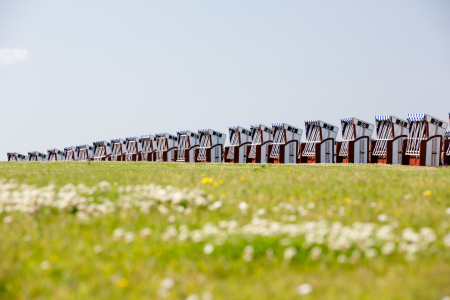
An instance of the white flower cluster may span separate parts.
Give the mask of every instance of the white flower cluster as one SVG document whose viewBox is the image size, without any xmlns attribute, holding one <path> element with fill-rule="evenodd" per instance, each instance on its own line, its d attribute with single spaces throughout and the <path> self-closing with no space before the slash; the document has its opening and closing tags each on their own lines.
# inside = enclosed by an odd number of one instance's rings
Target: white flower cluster
<svg viewBox="0 0 450 300">
<path fill-rule="evenodd" d="M 210 197 L 205 197 L 203 191 L 196 189 L 191 190 L 187 189 L 180 189 L 170 186 L 164 188 L 160 186 L 151 184 L 150 185 L 122 186 L 118 186 L 118 200 L 112 201 L 104 194 L 111 190 L 111 184 L 103 180 L 97 186 L 89 187 L 83 184 L 76 186 L 68 184 L 57 190 L 54 184 L 39 188 L 32 185 L 23 184 L 19 185 L 13 181 L 7 182 L 0 178 L 0 214 L 4 213 L 8 214 L 12 212 L 17 211 L 29 214 L 34 214 L 45 208 L 56 209 L 54 210 L 73 212 L 81 219 L 86 219 L 111 213 L 119 209 L 138 208 L 141 212 L 148 213 L 153 206 L 159 212 L 163 214 L 168 213 L 170 209 L 187 213 L 195 206 L 207 207 Z M 95 192 L 98 195 L 94 198 Z"/>
<path fill-rule="evenodd" d="M 350 260 L 358 260 L 362 252 L 366 258 L 373 258 L 380 252 L 384 255 L 392 254 L 396 250 L 400 253 L 404 253 L 411 256 L 420 251 L 427 249 L 430 244 L 436 240 L 436 236 L 431 228 L 425 227 L 416 232 L 411 228 L 407 228 L 396 234 L 392 225 L 380 225 L 373 223 L 366 223 L 356 222 L 349 226 L 345 226 L 339 222 L 329 222 L 325 220 L 317 221 L 306 221 L 298 224 L 286 223 L 255 217 L 249 223 L 239 227 L 238 221 L 220 221 L 217 226 L 209 222 L 200 229 L 190 231 L 187 225 L 183 225 L 178 229 L 173 225 L 168 226 L 162 236 L 163 240 L 191 241 L 195 243 L 211 240 L 215 241 L 216 245 L 221 245 L 231 236 L 240 235 L 244 237 L 280 237 L 280 246 L 287 246 L 291 244 L 291 240 L 300 238 L 302 242 L 301 247 L 305 249 L 311 248 L 310 253 L 312 259 L 317 260 L 322 255 L 322 249 L 337 251 L 343 255 L 337 256 L 340 262 L 346 262 L 347 258 L 344 253 L 351 253 Z M 290 260 L 298 253 L 294 247 L 287 247 L 284 254 L 286 260 Z M 247 246 L 243 255 L 244 260 L 248 261 L 252 260 L 253 250 L 252 246 Z"/>
</svg>

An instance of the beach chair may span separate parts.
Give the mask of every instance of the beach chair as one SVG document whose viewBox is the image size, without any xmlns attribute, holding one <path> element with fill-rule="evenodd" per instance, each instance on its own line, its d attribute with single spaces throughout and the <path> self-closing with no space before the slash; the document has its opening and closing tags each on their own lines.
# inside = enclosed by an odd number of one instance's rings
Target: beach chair
<svg viewBox="0 0 450 300">
<path fill-rule="evenodd" d="M 402 164 L 402 146 L 403 140 L 408 136 L 408 122 L 395 116 L 387 115 L 380 115 L 375 117 L 376 139 L 372 141 L 370 149 L 371 154 L 370 163 L 393 164 Z"/>
<path fill-rule="evenodd" d="M 224 143 L 226 138 L 226 134 L 210 129 L 198 129 L 199 139 L 199 149 L 195 151 L 196 162 L 202 162 L 217 163 L 222 162 L 223 157 Z"/>
<path fill-rule="evenodd" d="M 342 141 L 336 143 L 336 151 L 337 155 L 336 159 L 336 163 L 356 163 L 365 164 L 370 162 L 369 152 L 371 136 L 374 129 L 374 125 L 356 118 L 351 117 L 341 119 Z"/>
<path fill-rule="evenodd" d="M 142 135 L 140 140 L 141 142 L 141 160 L 144 161 L 154 161 L 154 156 L 156 148 L 156 139 L 154 135 L 149 134 L 147 135 Z"/>
<path fill-rule="evenodd" d="M 156 139 L 156 144 L 157 148 L 155 152 L 155 161 L 162 162 L 174 162 L 176 159 L 175 154 L 175 150 L 177 150 L 177 137 L 168 133 L 158 133 L 155 135 Z"/>
<path fill-rule="evenodd" d="M 37 151 L 31 151 L 33 152 L 28 152 L 28 161 L 47 161 L 47 159 L 48 159 L 46 154 L 41 153 Z"/>
<path fill-rule="evenodd" d="M 298 163 L 300 140 L 303 132 L 304 131 L 300 129 L 288 124 L 284 123 L 272 123 L 273 139 L 273 143 L 269 147 L 270 156 L 269 157 L 269 163 L 278 163 L 282 164 L 293 163 Z"/>
<path fill-rule="evenodd" d="M 338 127 L 319 120 L 305 120 L 306 142 L 301 144 L 299 158 L 301 163 L 334 163 L 336 137 L 338 132 Z"/>
<path fill-rule="evenodd" d="M 135 136 L 136 137 L 126 137 L 126 145 L 125 160 L 128 161 L 139 161 L 141 160 L 141 156 L 142 146 L 141 141 L 139 137 Z"/>
<path fill-rule="evenodd" d="M 251 143 L 251 130 L 247 129 L 240 126 L 233 126 L 229 128 L 229 134 L 230 146 L 226 147 L 225 146 L 224 155 L 225 162 L 234 163 L 246 163 L 247 153 L 247 148 Z"/>
<path fill-rule="evenodd" d="M 111 150 L 111 142 L 106 141 L 104 140 L 100 140 L 102 141 L 97 141 L 93 142 L 93 160 L 96 161 L 108 161 L 110 160 Z"/>
<path fill-rule="evenodd" d="M 111 139 L 111 150 L 110 161 L 123 161 L 125 160 L 124 155 L 126 151 L 126 142 L 124 139 L 120 138 L 115 138 L 117 139 Z"/>
<path fill-rule="evenodd" d="M 247 149 L 247 163 L 268 163 L 269 159 L 269 146 L 272 145 L 273 140 L 273 136 L 272 127 L 267 126 L 262 124 L 250 124 L 251 136 L 251 145 Z"/>
<path fill-rule="evenodd" d="M 7 161 L 28 161 L 28 156 L 23 155 L 16 152 L 11 152 L 13 153 L 7 153 Z"/>
<path fill-rule="evenodd" d="M 409 130 L 407 139 L 403 140 L 402 151 L 402 165 L 425 166 L 439 166 L 441 163 L 441 157 L 443 140 L 448 123 L 426 114 L 408 114 L 408 126 Z"/>
<path fill-rule="evenodd" d="M 77 153 L 78 161 L 87 161 L 92 159 L 93 155 L 93 147 L 89 145 L 85 144 L 81 145 L 76 146 L 75 151 Z"/>
<path fill-rule="evenodd" d="M 64 152 L 60 150 L 56 149 L 48 149 L 47 152 L 48 161 L 64 161 Z"/>
<path fill-rule="evenodd" d="M 177 131 L 177 137 L 178 147 L 175 152 L 176 162 L 188 162 L 195 163 L 195 150 L 198 150 L 199 146 L 199 138 L 198 133 L 186 130 Z"/>
<path fill-rule="evenodd" d="M 65 147 L 64 150 L 64 160 L 67 161 L 76 161 L 78 160 L 77 151 L 76 153 L 76 148 L 75 146 L 71 146 L 69 147 Z"/>
</svg>

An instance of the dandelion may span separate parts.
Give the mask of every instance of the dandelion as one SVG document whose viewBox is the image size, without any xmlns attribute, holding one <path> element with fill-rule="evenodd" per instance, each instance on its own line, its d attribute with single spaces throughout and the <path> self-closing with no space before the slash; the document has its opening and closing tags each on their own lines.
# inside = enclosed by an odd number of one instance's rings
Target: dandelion
<svg viewBox="0 0 450 300">
<path fill-rule="evenodd" d="M 119 278 L 121 279 L 117 280 L 115 284 L 120 288 L 123 288 L 127 286 L 128 284 L 128 280 L 125 278 Z"/>
<path fill-rule="evenodd" d="M 246 178 L 245 177 L 241 177 L 240 181 L 241 179 L 241 182 L 245 182 Z"/>
<path fill-rule="evenodd" d="M 285 249 L 283 253 L 284 259 L 286 261 L 290 261 L 297 253 L 297 249 L 294 247 L 289 247 Z"/>
<path fill-rule="evenodd" d="M 253 258 L 254 249 L 253 246 L 249 245 L 247 245 L 244 249 L 243 253 L 243 257 L 244 261 L 248 262 L 252 260 Z"/>
<path fill-rule="evenodd" d="M 202 184 L 211 183 L 213 182 L 213 179 L 211 178 L 206 177 L 202 179 Z"/>
<path fill-rule="evenodd" d="M 13 217 L 11 216 L 6 216 L 3 218 L 3 222 L 6 224 L 9 223 L 13 221 Z"/>
<path fill-rule="evenodd" d="M 203 248 L 203 252 L 207 255 L 211 255 L 209 254 L 213 253 L 214 249 L 214 246 L 212 244 L 208 243 L 206 244 L 205 244 Z"/>
<path fill-rule="evenodd" d="M 44 261 L 40 263 L 40 267 L 42 270 L 46 270 L 50 268 L 51 266 L 49 261 Z"/>
<path fill-rule="evenodd" d="M 97 252 L 97 254 L 102 252 L 102 246 L 100 245 L 96 245 L 93 249 L 96 254 Z"/>
<path fill-rule="evenodd" d="M 317 246 L 316 246 L 311 249 L 310 255 L 313 260 L 318 260 L 320 257 L 322 252 L 322 248 L 321 248 Z"/>
<path fill-rule="evenodd" d="M 307 283 L 306 283 L 299 285 L 297 288 L 297 293 L 300 295 L 306 295 L 312 292 L 313 289 L 311 284 Z"/>
<path fill-rule="evenodd" d="M 427 190 L 423 192 L 423 195 L 426 196 L 430 196 L 432 194 L 431 190 Z"/>
<path fill-rule="evenodd" d="M 143 228 L 140 232 L 140 236 L 143 238 L 147 238 L 152 232 L 150 228 Z"/>
</svg>

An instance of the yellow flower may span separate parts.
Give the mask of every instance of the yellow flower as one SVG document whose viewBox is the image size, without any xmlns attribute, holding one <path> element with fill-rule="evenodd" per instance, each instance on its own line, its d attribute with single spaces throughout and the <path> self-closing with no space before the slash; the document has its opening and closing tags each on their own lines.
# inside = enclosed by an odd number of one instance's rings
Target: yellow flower
<svg viewBox="0 0 450 300">
<path fill-rule="evenodd" d="M 241 177 L 241 181 L 244 182 L 246 180 L 245 177 Z"/>
<path fill-rule="evenodd" d="M 214 181 L 213 184 L 216 188 L 218 186 L 218 182 Z"/>
<path fill-rule="evenodd" d="M 345 202 L 349 203 L 350 201 L 351 203 L 351 199 L 347 197 L 345 198 Z"/>
<path fill-rule="evenodd" d="M 289 198 L 289 202 L 290 200 L 292 202 L 294 198 L 293 196 L 289 196 L 288 200 Z"/>
<path fill-rule="evenodd" d="M 427 190 L 423 192 L 423 195 L 426 196 L 430 196 L 432 194 L 431 190 Z"/>
<path fill-rule="evenodd" d="M 123 278 L 119 279 L 116 283 L 116 284 L 119 288 L 123 288 L 127 286 L 128 284 L 128 280 L 126 278 Z"/>
<path fill-rule="evenodd" d="M 223 180 L 219 180 L 219 184 L 223 184 Z"/>
<path fill-rule="evenodd" d="M 211 178 L 205 177 L 204 179 L 203 177 L 202 184 L 208 183 L 212 183 L 213 181 L 213 179 Z"/>
</svg>

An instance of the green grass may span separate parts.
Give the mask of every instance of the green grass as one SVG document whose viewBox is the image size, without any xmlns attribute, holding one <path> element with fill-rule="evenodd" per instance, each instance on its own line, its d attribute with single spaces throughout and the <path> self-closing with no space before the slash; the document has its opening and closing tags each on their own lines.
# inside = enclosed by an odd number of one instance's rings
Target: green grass
<svg viewBox="0 0 450 300">
<path fill-rule="evenodd" d="M 67 184 L 95 186 L 103 180 L 111 183 L 111 191 L 96 191 L 92 196 L 97 202 L 107 197 L 114 202 L 120 198 L 119 187 L 154 184 L 189 189 L 201 188 L 210 198 L 210 204 L 220 199 L 222 206 L 214 211 L 204 207 L 193 207 L 190 214 L 174 212 L 163 214 L 153 207 L 148 214 L 132 207 L 86 220 L 78 218 L 74 210 L 45 208 L 31 215 L 15 211 L 0 213 L 0 299 L 164 299 L 159 287 L 163 279 L 169 277 L 175 281 L 174 287 L 167 292 L 166 299 L 184 299 L 189 295 L 211 292 L 216 299 L 439 299 L 450 294 L 450 249 L 444 245 L 444 236 L 450 233 L 450 215 L 445 212 L 450 205 L 450 168 L 426 168 L 376 165 L 257 165 L 94 162 L 88 163 L 13 163 L 1 162 L 0 178 L 17 183 L 43 187 L 53 183 L 58 189 Z M 230 234 L 221 243 L 212 237 L 199 242 L 162 239 L 163 234 L 169 225 L 186 225 L 192 230 L 201 228 L 208 222 L 216 225 L 222 220 L 236 220 L 241 227 L 249 223 L 261 208 L 266 211 L 260 218 L 292 224 L 324 220 L 350 226 L 355 222 L 374 223 L 377 227 L 392 223 L 397 247 L 404 229 L 410 227 L 416 231 L 429 226 L 437 238 L 412 256 L 396 251 L 389 255 L 380 254 L 380 245 L 373 246 L 379 254 L 369 259 L 363 253 L 358 261 L 339 263 L 337 257 L 343 253 L 348 259 L 355 248 L 340 251 L 332 250 L 326 244 L 319 244 L 323 254 L 316 260 L 311 258 L 311 247 L 306 247 L 304 236 L 290 238 L 290 246 L 284 236 L 250 236 L 243 234 Z M 117 227 L 136 234 L 130 243 L 113 238 L 113 232 Z M 272 209 L 282 203 L 304 207 L 306 214 Z M 283 251 L 289 246 L 299 251 L 290 262 L 283 259 Z M 312 284 L 313 292 L 302 296 L 297 293 L 297 287 L 304 283 Z M 252 261 L 243 260 L 243 251 L 248 244 L 255 248 Z M 202 251 L 206 243 L 214 244 L 214 252 L 208 255 Z M 148 238 L 139 237 L 139 230 L 149 228 L 153 231 Z M 249 205 L 247 215 L 237 207 L 242 201 Z M 387 222 L 378 221 L 379 214 L 387 215 Z M 273 258 L 267 258 L 266 249 L 273 249 Z M 1 222 L 7 216 L 12 216 L 12 222 Z M 97 245 L 101 246 L 102 252 L 93 251 Z M 42 262 L 48 262 L 49 268 L 43 268 Z M 297 220 L 286 221 L 293 214 Z"/>
</svg>

